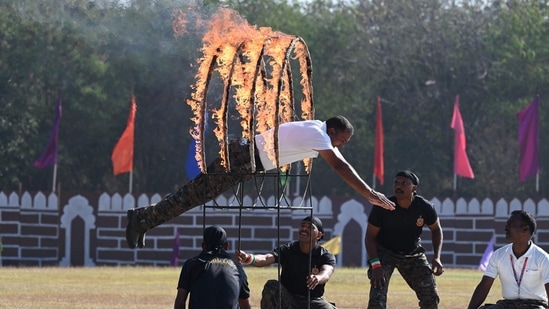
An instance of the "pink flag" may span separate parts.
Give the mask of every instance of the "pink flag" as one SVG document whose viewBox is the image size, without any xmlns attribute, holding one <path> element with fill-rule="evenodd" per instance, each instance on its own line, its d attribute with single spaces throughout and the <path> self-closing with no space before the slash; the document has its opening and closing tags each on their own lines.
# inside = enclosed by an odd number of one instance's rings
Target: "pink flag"
<svg viewBox="0 0 549 309">
<path fill-rule="evenodd" d="M 525 108 L 517 113 L 518 121 L 519 119 L 518 137 L 520 152 L 519 176 L 521 181 L 525 181 L 529 177 L 538 173 L 539 169 L 539 159 L 538 155 L 539 143 L 539 96 L 536 96 L 534 100 Z"/>
<path fill-rule="evenodd" d="M 384 182 L 384 139 L 382 119 L 381 100 L 378 96 L 377 105 L 376 125 L 375 136 L 374 164 L 373 173 L 378 179 L 382 186 Z"/>
<path fill-rule="evenodd" d="M 134 129 L 135 125 L 136 105 L 135 98 L 132 94 L 131 103 L 131 108 L 127 123 L 126 129 L 124 131 L 115 147 L 111 156 L 113 167 L 113 174 L 116 175 L 133 171 L 134 140 Z"/>
<path fill-rule="evenodd" d="M 39 158 L 35 160 L 33 165 L 37 168 L 42 168 L 53 165 L 58 162 L 57 161 L 58 144 L 59 126 L 62 113 L 62 104 L 61 93 L 59 93 L 58 98 L 56 109 L 56 114 L 50 137 L 48 142 L 43 152 Z"/>
<path fill-rule="evenodd" d="M 451 124 L 451 128 L 455 130 L 455 144 L 454 167 L 454 174 L 467 178 L 474 178 L 474 174 L 469 162 L 468 157 L 466 151 L 466 140 L 464 127 L 463 122 L 459 108 L 459 94 L 455 100 L 453 115 Z"/>
</svg>

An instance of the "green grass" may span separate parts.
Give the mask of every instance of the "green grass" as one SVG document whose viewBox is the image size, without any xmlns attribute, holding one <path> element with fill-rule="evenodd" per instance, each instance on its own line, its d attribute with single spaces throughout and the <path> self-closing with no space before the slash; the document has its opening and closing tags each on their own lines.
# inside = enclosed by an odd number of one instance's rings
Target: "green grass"
<svg viewBox="0 0 549 309">
<path fill-rule="evenodd" d="M 64 268 L 49 267 L 41 268 L 20 268 L 6 267 L 0 268 L 0 308 L 110 308 L 173 308 L 180 268 L 166 267 L 129 267 Z M 337 304 L 339 309 L 366 308 L 369 286 L 366 275 L 366 269 L 356 268 L 338 268 L 326 288 L 326 298 Z M 447 269 L 445 273 L 437 279 L 441 300 L 440 308 L 466 308 L 470 297 L 483 274 L 478 270 Z M 402 279 L 396 270 L 389 287 L 388 308 L 392 309 L 405 308 L 418 308 L 415 295 Z M 263 284 L 268 279 L 277 277 L 277 267 L 261 268 L 246 267 L 252 292 L 251 301 L 253 308 L 258 308 Z M 494 301 L 500 298 L 501 293 L 499 280 L 496 280 L 487 301 Z"/>
</svg>

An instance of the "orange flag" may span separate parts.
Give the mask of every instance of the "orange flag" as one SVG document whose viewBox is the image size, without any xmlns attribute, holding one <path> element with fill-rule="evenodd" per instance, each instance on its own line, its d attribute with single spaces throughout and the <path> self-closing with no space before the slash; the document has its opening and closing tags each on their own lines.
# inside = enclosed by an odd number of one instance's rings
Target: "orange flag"
<svg viewBox="0 0 549 309">
<path fill-rule="evenodd" d="M 454 110 L 451 124 L 451 128 L 455 130 L 455 145 L 454 168 L 454 174 L 467 178 L 474 179 L 474 174 L 469 162 L 468 157 L 466 151 L 466 140 L 464 127 L 463 122 L 459 108 L 459 94 L 455 99 Z"/>
<path fill-rule="evenodd" d="M 135 125 L 136 105 L 135 98 L 132 94 L 131 103 L 131 108 L 126 127 L 118 142 L 114 148 L 111 158 L 113 166 L 113 171 L 114 175 L 130 172 L 133 170 L 134 139 L 134 129 Z"/>
<path fill-rule="evenodd" d="M 378 179 L 382 186 L 384 182 L 384 139 L 382 119 L 381 100 L 378 96 L 377 107 L 376 125 L 375 138 L 374 165 L 373 173 Z"/>
</svg>

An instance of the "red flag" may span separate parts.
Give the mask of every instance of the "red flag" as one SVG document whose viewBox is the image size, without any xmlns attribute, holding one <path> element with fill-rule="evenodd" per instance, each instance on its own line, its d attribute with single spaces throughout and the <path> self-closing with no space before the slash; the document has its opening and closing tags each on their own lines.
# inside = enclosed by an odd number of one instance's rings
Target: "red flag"
<svg viewBox="0 0 549 309">
<path fill-rule="evenodd" d="M 524 181 L 529 177 L 535 175 L 539 172 L 539 157 L 538 153 L 539 149 L 539 96 L 536 96 L 534 100 L 525 108 L 517 113 L 517 115 L 519 122 L 518 136 L 520 151 L 520 159 L 519 172 L 520 180 Z"/>
<path fill-rule="evenodd" d="M 384 182 L 384 140 L 382 119 L 381 100 L 378 96 L 377 105 L 376 125 L 375 138 L 374 163 L 374 167 L 373 172 L 378 179 L 382 186 Z"/>
<path fill-rule="evenodd" d="M 466 140 L 464 127 L 463 122 L 459 108 L 459 95 L 457 95 L 455 101 L 453 115 L 451 124 L 451 128 L 455 130 L 455 144 L 454 167 L 454 174 L 467 178 L 474 178 L 474 174 L 471 167 L 467 156 L 466 149 Z"/>
<path fill-rule="evenodd" d="M 133 171 L 134 138 L 134 126 L 136 111 L 136 105 L 135 98 L 132 94 L 131 103 L 131 108 L 126 127 L 118 142 L 114 148 L 111 158 L 113 166 L 113 171 L 114 175 L 116 175 Z"/>
</svg>

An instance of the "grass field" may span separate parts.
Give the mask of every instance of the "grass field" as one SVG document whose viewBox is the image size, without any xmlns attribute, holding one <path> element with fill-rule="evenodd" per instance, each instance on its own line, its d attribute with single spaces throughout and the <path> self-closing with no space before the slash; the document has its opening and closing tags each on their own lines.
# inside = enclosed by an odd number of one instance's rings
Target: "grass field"
<svg viewBox="0 0 549 309">
<path fill-rule="evenodd" d="M 51 267 L 39 268 L 16 268 L 8 267 L 0 268 L 0 308 L 53 308 L 57 309 L 68 308 L 173 308 L 180 268 L 168 267 L 129 267 L 64 268 Z M 366 269 L 356 268 L 338 268 L 327 286 L 326 296 L 328 300 L 336 303 L 340 309 L 366 308 L 369 285 L 366 278 Z M 465 308 L 474 289 L 483 274 L 479 270 L 447 269 L 437 281 L 441 298 L 440 308 Z M 396 271 L 390 285 L 388 300 L 388 309 L 400 309 L 418 308 L 415 296 Z M 277 276 L 277 267 L 255 268 L 246 268 L 252 293 L 251 300 L 252 308 L 259 308 L 259 304 L 262 287 L 266 280 Z M 501 292 L 498 279 L 486 301 L 494 301 L 500 298 Z"/>
</svg>

